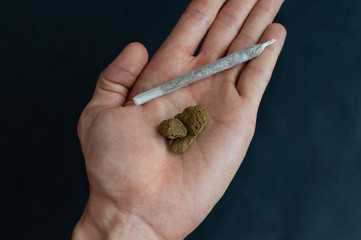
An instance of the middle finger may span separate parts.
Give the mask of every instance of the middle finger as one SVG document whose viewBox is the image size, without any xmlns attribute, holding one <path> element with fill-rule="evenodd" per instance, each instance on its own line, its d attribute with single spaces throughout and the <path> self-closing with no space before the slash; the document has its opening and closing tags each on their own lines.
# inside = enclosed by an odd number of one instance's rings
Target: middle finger
<svg viewBox="0 0 361 240">
<path fill-rule="evenodd" d="M 199 56 L 201 56 L 213 61 L 222 57 L 225 55 L 231 43 L 237 35 L 242 25 L 255 4 L 258 0 L 229 0 L 223 7 L 217 16 L 208 33 L 201 48 Z"/>
</svg>

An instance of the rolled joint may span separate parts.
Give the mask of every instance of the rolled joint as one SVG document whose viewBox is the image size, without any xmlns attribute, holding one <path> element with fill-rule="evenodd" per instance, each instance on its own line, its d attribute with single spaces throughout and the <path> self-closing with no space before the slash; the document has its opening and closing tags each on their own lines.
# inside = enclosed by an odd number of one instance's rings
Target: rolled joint
<svg viewBox="0 0 361 240">
<path fill-rule="evenodd" d="M 133 98 L 134 104 L 138 106 L 139 105 L 143 104 L 154 99 L 163 95 L 164 95 L 160 87 L 157 87 L 152 89 L 137 95 Z"/>
</svg>

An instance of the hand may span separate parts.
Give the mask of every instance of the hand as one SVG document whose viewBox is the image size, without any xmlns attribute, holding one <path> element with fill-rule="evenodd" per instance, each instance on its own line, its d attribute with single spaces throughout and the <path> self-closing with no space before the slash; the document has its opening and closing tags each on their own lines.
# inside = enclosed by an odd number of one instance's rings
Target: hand
<svg viewBox="0 0 361 240">
<path fill-rule="evenodd" d="M 138 239 L 142 237 L 146 239 L 182 239 L 196 228 L 204 219 L 224 193 L 242 162 L 254 133 L 257 112 L 259 104 L 285 40 L 286 32 L 281 24 L 271 24 L 283 1 L 279 0 L 228 0 L 218 14 L 218 12 L 225 0 L 193 0 L 167 39 L 148 64 L 147 50 L 140 43 L 131 43 L 122 52 L 100 75 L 93 97 L 82 113 L 79 123 L 78 132 L 86 162 L 86 166 L 90 187 L 90 195 L 84 214 L 74 230 L 73 239 L 111 237 Z M 277 40 L 274 44 L 266 48 L 262 55 L 246 64 L 231 69 L 188 86 L 140 106 L 129 104 L 132 97 L 190 71 L 257 42 L 264 42 L 273 38 Z M 170 151 L 165 138 L 158 134 L 157 127 L 161 121 L 173 117 L 187 107 L 198 104 L 207 109 L 211 116 L 207 126 L 184 154 L 175 154 Z M 198 55 L 192 56 L 207 31 L 208 33 Z"/>
</svg>

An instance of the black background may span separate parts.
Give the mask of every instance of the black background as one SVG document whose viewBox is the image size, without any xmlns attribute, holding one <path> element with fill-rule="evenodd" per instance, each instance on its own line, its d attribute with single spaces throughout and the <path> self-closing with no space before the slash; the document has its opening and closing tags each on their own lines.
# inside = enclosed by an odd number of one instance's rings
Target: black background
<svg viewBox="0 0 361 240">
<path fill-rule="evenodd" d="M 361 0 L 338 1 L 314 0 L 293 1 L 287 0 L 276 19 L 288 29 L 288 38 L 260 108 L 255 136 L 245 160 L 224 196 L 206 219 L 187 239 L 361 239 L 361 46 Z M 1 84 L 1 173 L 1 197 L 6 203 L 2 205 L 1 218 L 6 221 L 5 232 L 11 234 L 11 239 L 68 239 L 83 210 L 87 198 L 88 190 L 83 159 L 76 133 L 77 121 L 83 108 L 90 98 L 99 73 L 130 41 L 138 41 L 146 45 L 151 56 L 157 50 L 179 18 L 189 1 L 152 0 L 58 1 L 39 1 L 1 0 L 0 5 L 0 62 Z"/>
</svg>

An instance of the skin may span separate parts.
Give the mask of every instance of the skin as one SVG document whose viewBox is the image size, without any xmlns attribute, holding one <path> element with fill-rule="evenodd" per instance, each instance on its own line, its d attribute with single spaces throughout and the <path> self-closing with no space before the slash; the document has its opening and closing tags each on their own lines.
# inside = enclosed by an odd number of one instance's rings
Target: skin
<svg viewBox="0 0 361 240">
<path fill-rule="evenodd" d="M 90 196 L 83 214 L 74 230 L 72 239 L 182 239 L 194 230 L 204 219 L 224 193 L 239 167 L 246 153 L 254 133 L 258 107 L 266 87 L 269 81 L 286 36 L 286 31 L 282 25 L 272 23 L 282 4 L 281 0 L 224 0 L 193 0 L 190 4 L 169 36 L 149 63 L 146 48 L 139 43 L 130 43 L 122 52 L 100 75 L 93 97 L 84 110 L 79 120 L 78 133 L 86 163 L 86 167 L 90 188 Z M 130 101 L 135 95 L 252 44 L 267 41 L 276 38 L 276 43 L 266 48 L 262 55 L 247 63 L 203 80 L 137 107 Z M 162 120 L 171 118 L 185 108 L 199 104 L 206 108 L 211 116 L 208 125 L 184 154 L 176 154 L 170 151 L 166 141 L 157 131 L 157 127 Z M 194 52 L 207 32 L 206 37 L 198 55 L 194 57 Z"/>
</svg>

